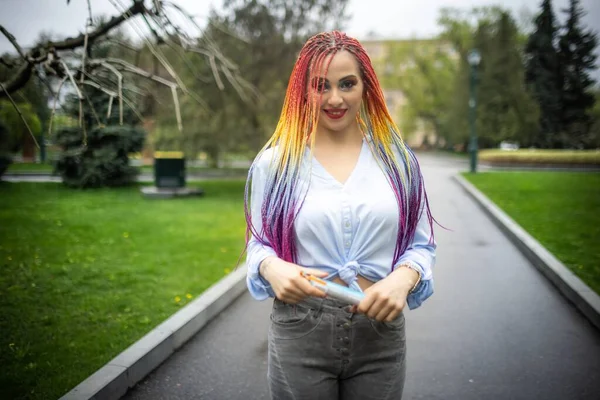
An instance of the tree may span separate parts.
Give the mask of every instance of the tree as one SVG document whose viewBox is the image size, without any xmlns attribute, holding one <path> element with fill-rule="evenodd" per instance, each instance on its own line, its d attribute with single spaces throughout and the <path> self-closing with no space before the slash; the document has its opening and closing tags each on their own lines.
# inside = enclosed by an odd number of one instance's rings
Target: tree
<svg viewBox="0 0 600 400">
<path fill-rule="evenodd" d="M 402 112 L 402 126 L 404 131 L 414 130 L 416 126 L 422 125 L 435 131 L 439 145 L 445 141 L 447 147 L 466 143 L 468 136 L 469 67 L 467 57 L 469 50 L 475 46 L 480 47 L 482 52 L 495 45 L 498 33 L 498 24 L 505 12 L 500 7 L 483 7 L 465 11 L 449 8 L 442 9 L 438 22 L 443 30 L 438 38 L 428 41 L 408 41 L 402 42 L 391 49 L 389 59 L 385 61 L 391 68 L 384 68 L 383 79 L 387 87 L 400 88 L 407 99 L 407 103 Z M 514 71 L 506 69 L 501 72 L 502 66 L 498 65 L 496 74 L 500 73 L 509 74 L 523 70 L 518 68 Z M 483 143 L 493 144 L 496 139 L 483 136 Z M 503 47 L 506 49 L 514 43 L 513 39 Z M 513 58 L 518 55 L 518 47 L 512 54 Z M 495 63 L 489 58 L 490 65 Z M 509 31 L 505 36 L 511 36 Z M 516 104 L 522 104 L 517 99 Z M 481 133 L 487 132 L 482 128 Z"/>
<path fill-rule="evenodd" d="M 63 149 L 55 165 L 55 170 L 62 178 L 63 183 L 69 187 L 84 188 L 90 188 L 108 186 L 123 186 L 134 182 L 138 172 L 137 168 L 129 165 L 129 154 L 141 151 L 144 143 L 146 132 L 138 126 L 140 119 L 135 110 L 135 105 L 126 105 L 123 110 L 116 107 L 111 107 L 108 95 L 99 89 L 88 88 L 86 92 L 86 98 L 88 102 L 84 105 L 83 120 L 80 126 L 59 128 L 55 136 L 55 142 Z M 65 109 L 71 117 L 76 118 L 80 114 L 78 97 L 72 94 L 65 103 Z"/>
<path fill-rule="evenodd" d="M 564 147 L 588 148 L 593 144 L 589 134 L 592 121 L 591 112 L 595 102 L 595 97 L 592 91 L 595 83 L 589 74 L 595 67 L 596 56 L 594 50 L 597 44 L 597 37 L 590 31 L 585 31 L 581 25 L 581 18 L 585 15 L 578 0 L 571 0 L 569 8 L 564 12 L 568 13 L 567 21 L 559 40 L 559 58 L 563 77 L 562 98 L 562 123 L 563 133 L 558 144 Z"/>
<path fill-rule="evenodd" d="M 84 143 L 82 139 L 83 135 L 82 128 L 77 127 L 63 128 L 56 134 L 56 142 L 64 149 L 56 163 L 55 170 L 61 175 L 63 182 L 66 186 L 78 188 L 94 188 L 108 186 L 121 186 L 133 183 L 139 170 L 129 165 L 128 153 L 139 152 L 142 148 L 146 133 L 139 127 L 114 125 L 112 126 L 95 126 L 86 133 Z"/>
<path fill-rule="evenodd" d="M 176 47 L 204 55 L 203 62 L 210 65 L 215 79 L 221 79 L 217 76 L 222 73 L 233 88 L 239 88 L 241 79 L 235 72 L 234 66 L 216 46 L 205 36 L 203 40 L 199 40 L 174 21 L 181 21 L 182 17 L 191 25 L 202 31 L 195 19 L 182 8 L 171 2 L 143 0 L 129 0 L 130 7 L 121 10 L 120 14 L 107 20 L 95 18 L 90 12 L 85 32 L 75 37 L 55 41 L 49 40 L 38 44 L 28 51 L 24 51 L 11 33 L 0 25 L 0 31 L 14 46 L 19 56 L 19 63 L 12 66 L 14 71 L 0 86 L 0 98 L 4 98 L 20 89 L 34 76 L 48 86 L 51 93 L 58 98 L 64 83 L 70 84 L 77 95 L 82 109 L 86 99 L 82 92 L 85 87 L 92 86 L 100 89 L 112 97 L 118 99 L 118 106 L 130 100 L 123 92 L 123 85 L 133 76 L 143 77 L 168 87 L 172 96 L 177 117 L 177 124 L 180 129 L 182 124 L 178 106 L 180 92 L 202 102 L 185 86 L 179 76 L 161 50 L 160 46 Z M 156 62 L 168 73 L 168 79 L 143 69 L 123 58 L 99 57 L 90 50 L 109 36 L 110 32 L 119 27 L 126 21 L 134 20 L 139 16 L 146 31 L 142 33 L 143 39 Z M 56 92 L 51 86 L 49 80 L 52 76 L 61 81 Z M 0 63 L 8 64 L 3 57 Z M 220 89 L 224 89 L 225 85 L 219 84 Z M 143 90 L 136 88 L 138 92 Z"/>
<path fill-rule="evenodd" d="M 552 9 L 551 0 L 543 0 L 540 13 L 535 18 L 535 29 L 530 35 L 525 49 L 526 61 L 525 80 L 539 106 L 540 116 L 539 130 L 532 141 L 533 146 L 545 148 L 550 148 L 556 145 L 558 136 L 562 129 L 562 79 L 559 55 L 556 47 L 557 29 L 555 17 Z"/>
<path fill-rule="evenodd" d="M 519 142 L 523 145 L 531 145 L 531 132 L 537 130 L 537 107 L 523 85 L 524 67 L 519 44 L 519 35 L 516 23 L 507 11 L 502 11 L 495 21 L 481 23 L 477 30 L 474 46 L 481 51 L 482 57 L 478 90 L 477 129 L 481 147 L 495 147 L 502 141 L 508 140 Z"/>
<path fill-rule="evenodd" d="M 391 89 L 400 89 L 408 101 L 401 111 L 400 126 L 403 132 L 409 133 L 414 132 L 419 128 L 435 132 L 439 144 L 444 140 L 448 143 L 452 141 L 452 133 L 447 122 L 449 115 L 457 70 L 456 54 L 447 43 L 441 40 L 432 40 L 409 41 L 397 43 L 389 50 L 389 55 L 380 73 L 381 79 L 385 87 Z"/>
<path fill-rule="evenodd" d="M 137 96 L 128 101 L 121 107 L 115 105 L 113 100 L 119 98 L 108 93 L 100 85 L 80 88 L 81 93 L 86 100 L 81 109 L 79 98 L 76 94 L 68 95 L 63 105 L 65 115 L 80 123 L 75 126 L 64 126 L 59 128 L 53 138 L 62 149 L 55 166 L 55 170 L 62 178 L 63 183 L 69 187 L 84 188 L 91 188 L 107 186 L 121 186 L 133 183 L 138 173 L 138 169 L 129 165 L 129 154 L 141 151 L 147 133 L 139 126 L 144 117 L 140 114 L 141 104 L 145 96 Z M 106 59 L 114 55 L 115 51 L 120 52 L 121 48 L 109 42 L 100 42 L 90 47 L 95 57 Z M 126 84 L 122 89 L 126 91 L 129 87 Z M 120 53 L 124 58 L 128 54 Z"/>
<path fill-rule="evenodd" d="M 7 154 L 15 153 L 31 142 L 40 140 L 40 135 L 42 130 L 42 126 L 32 104 L 24 102 L 17 103 L 17 107 L 14 107 L 12 103 L 6 100 L 0 100 L 0 121 L 5 125 L 5 130 L 0 135 L 0 152 Z"/>
<path fill-rule="evenodd" d="M 12 162 L 12 155 L 30 142 L 38 140 L 41 132 L 41 123 L 31 104 L 27 103 L 20 103 L 15 108 L 12 103 L 6 100 L 0 100 L 0 176 L 2 176 Z M 30 135 L 35 135 L 36 140 Z"/>
<path fill-rule="evenodd" d="M 49 90 L 40 80 L 31 79 L 26 84 L 13 94 L 13 99 L 16 104 L 29 104 L 32 111 L 36 114 L 41 126 L 40 132 L 35 132 L 36 139 L 40 147 L 40 157 L 43 163 L 46 159 L 43 143 L 44 132 L 46 131 L 50 115 L 50 110 L 48 106 Z M 12 131 L 24 129 L 25 133 L 22 144 L 19 149 L 23 151 L 24 158 L 35 158 L 35 143 L 32 137 L 32 133 L 27 131 L 26 127 L 23 121 L 19 119 L 14 123 L 19 124 L 12 127 Z M 5 53 L 1 58 L 4 63 L 0 63 L 0 83 L 9 78 L 19 63 L 19 58 Z M 9 107 L 13 107 L 6 98 L 6 103 Z M 24 114 L 30 111 L 20 110 Z"/>
</svg>

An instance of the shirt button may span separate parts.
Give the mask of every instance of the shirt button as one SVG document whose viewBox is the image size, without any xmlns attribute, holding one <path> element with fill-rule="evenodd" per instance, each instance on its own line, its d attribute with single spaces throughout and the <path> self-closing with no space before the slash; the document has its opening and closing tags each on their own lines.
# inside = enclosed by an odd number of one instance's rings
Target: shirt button
<svg viewBox="0 0 600 400">
<path fill-rule="evenodd" d="M 348 220 L 346 220 L 345 225 L 346 228 L 349 228 L 350 226 L 350 221 Z"/>
<path fill-rule="evenodd" d="M 350 241 L 346 241 L 345 243 L 345 247 L 348 247 L 346 248 L 350 247 Z"/>
</svg>

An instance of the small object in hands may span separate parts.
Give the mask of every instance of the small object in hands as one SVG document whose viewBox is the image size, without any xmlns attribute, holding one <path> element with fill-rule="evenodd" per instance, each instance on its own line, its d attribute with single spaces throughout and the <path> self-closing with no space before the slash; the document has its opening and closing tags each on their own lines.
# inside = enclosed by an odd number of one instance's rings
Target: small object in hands
<svg viewBox="0 0 600 400">
<path fill-rule="evenodd" d="M 326 293 L 326 297 L 346 302 L 349 304 L 358 305 L 365 295 L 364 293 L 354 290 L 339 284 L 323 280 L 312 275 L 302 272 L 302 275 L 315 287 Z"/>
</svg>

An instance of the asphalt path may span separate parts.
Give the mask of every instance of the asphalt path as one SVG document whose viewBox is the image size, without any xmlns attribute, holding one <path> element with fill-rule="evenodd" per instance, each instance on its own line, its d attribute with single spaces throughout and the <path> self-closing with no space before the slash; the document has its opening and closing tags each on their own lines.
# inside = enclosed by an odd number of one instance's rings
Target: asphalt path
<svg viewBox="0 0 600 400">
<path fill-rule="evenodd" d="M 517 400 L 600 400 L 600 334 L 520 253 L 450 177 L 467 165 L 455 159 L 421 155 L 421 159 L 434 217 L 448 230 L 437 228 L 438 253 L 435 271 L 435 293 L 421 308 L 407 312 L 408 365 L 404 399 Z M 267 399 L 266 372 L 267 331 L 271 301 L 259 302 L 244 294 L 185 345 L 125 396 L 127 400 L 213 399 L 244 400 Z"/>
</svg>

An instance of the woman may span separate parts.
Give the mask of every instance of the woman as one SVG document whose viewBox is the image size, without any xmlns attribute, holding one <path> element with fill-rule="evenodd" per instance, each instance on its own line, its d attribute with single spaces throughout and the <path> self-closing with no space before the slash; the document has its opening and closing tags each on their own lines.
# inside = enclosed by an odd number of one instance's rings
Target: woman
<svg viewBox="0 0 600 400">
<path fill-rule="evenodd" d="M 252 296 L 259 300 L 274 297 L 269 335 L 268 376 L 272 399 L 400 399 L 402 394 L 405 372 L 405 337 L 403 307 L 416 308 L 433 293 L 432 267 L 435 259 L 432 219 L 417 159 L 405 145 L 387 110 L 381 89 L 369 58 L 360 43 L 339 31 L 315 35 L 303 46 L 291 75 L 279 123 L 273 135 L 253 162 L 246 187 L 246 216 L 248 223 L 247 285 Z M 364 298 L 355 307 L 326 297 L 303 276 L 303 272 L 364 292 Z"/>
</svg>

